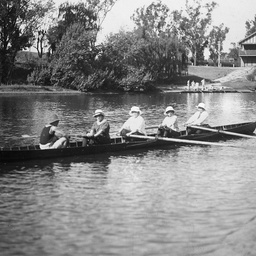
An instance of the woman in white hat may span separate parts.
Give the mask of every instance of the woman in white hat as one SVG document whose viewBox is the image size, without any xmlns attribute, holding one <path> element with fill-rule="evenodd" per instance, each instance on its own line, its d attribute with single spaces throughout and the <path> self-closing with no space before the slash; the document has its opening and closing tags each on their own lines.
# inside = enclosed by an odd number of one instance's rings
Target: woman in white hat
<svg viewBox="0 0 256 256">
<path fill-rule="evenodd" d="M 135 106 L 133 106 L 129 112 L 130 117 L 131 116 L 122 126 L 119 132 L 120 135 L 126 137 L 124 136 L 128 136 L 132 134 L 141 135 L 146 135 L 145 122 L 143 117 L 141 116 L 142 112 L 139 107 Z"/>
<path fill-rule="evenodd" d="M 93 144 L 106 144 L 110 143 L 110 137 L 109 132 L 110 130 L 110 126 L 107 120 L 105 119 L 105 115 L 103 111 L 99 109 L 98 108 L 95 112 L 95 114 L 93 115 L 96 119 L 96 121 L 94 122 L 92 127 L 89 133 L 87 133 L 83 140 L 83 146 L 85 146 L 88 144 L 92 145 Z"/>
<path fill-rule="evenodd" d="M 57 127 L 59 123 L 59 119 L 57 115 L 55 113 L 50 119 L 48 124 L 46 124 L 44 128 L 42 130 L 40 137 L 40 144 L 39 142 L 40 149 L 50 149 L 63 148 L 67 147 L 68 141 L 68 136 L 64 135 L 61 131 L 57 129 Z"/>
<path fill-rule="evenodd" d="M 193 126 L 191 125 L 204 126 L 209 126 L 205 122 L 208 117 L 208 114 L 206 110 L 205 105 L 204 103 L 199 103 L 197 107 L 197 111 L 191 116 L 185 124 L 186 127 Z M 187 128 L 187 130 L 188 134 L 192 133 L 193 129 Z M 197 133 L 200 131 L 198 130 L 196 131 L 198 131 Z"/>
<path fill-rule="evenodd" d="M 179 136 L 179 131 L 177 117 L 178 116 L 174 115 L 174 110 L 172 106 L 168 106 L 165 111 L 164 114 L 166 116 L 161 125 L 159 125 L 158 132 L 158 136 L 167 137 L 175 137 Z"/>
</svg>

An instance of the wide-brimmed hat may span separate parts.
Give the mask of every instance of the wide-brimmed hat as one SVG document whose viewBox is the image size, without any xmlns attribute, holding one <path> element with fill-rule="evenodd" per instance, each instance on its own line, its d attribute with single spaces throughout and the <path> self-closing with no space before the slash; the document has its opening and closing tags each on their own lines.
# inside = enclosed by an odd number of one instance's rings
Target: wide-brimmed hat
<svg viewBox="0 0 256 256">
<path fill-rule="evenodd" d="M 201 108 L 205 110 L 205 104 L 203 103 L 199 103 L 197 107 L 197 108 Z"/>
<path fill-rule="evenodd" d="M 167 113 L 171 111 L 172 112 L 174 112 L 174 110 L 172 106 L 168 106 L 165 111 L 164 114 L 167 115 Z"/>
<path fill-rule="evenodd" d="M 133 106 L 129 112 L 129 115 L 132 115 L 132 112 L 138 112 L 140 116 L 142 113 L 142 112 L 139 107 L 135 106 Z"/>
<path fill-rule="evenodd" d="M 57 115 L 55 114 L 53 114 L 51 118 L 49 120 L 49 124 L 52 124 L 56 122 L 59 122 L 59 119 Z"/>
<path fill-rule="evenodd" d="M 104 112 L 102 110 L 98 109 L 94 112 L 96 113 L 92 116 L 96 117 L 101 115 L 104 116 L 105 116 Z"/>
</svg>

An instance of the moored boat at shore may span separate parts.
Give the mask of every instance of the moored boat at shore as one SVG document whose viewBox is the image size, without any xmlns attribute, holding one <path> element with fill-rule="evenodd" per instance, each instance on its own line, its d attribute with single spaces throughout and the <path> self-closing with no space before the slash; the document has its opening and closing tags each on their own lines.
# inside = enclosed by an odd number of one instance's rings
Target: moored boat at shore
<svg viewBox="0 0 256 256">
<path fill-rule="evenodd" d="M 210 143 L 201 143 L 204 145 L 215 145 L 209 142 L 214 141 L 223 140 L 236 137 L 235 134 L 242 135 L 242 134 L 247 135 L 253 134 L 256 127 L 256 122 L 247 122 L 243 123 L 212 127 L 206 131 L 202 130 L 198 133 L 187 135 L 185 130 L 181 131 L 179 136 L 172 141 L 166 141 L 158 139 L 151 139 L 156 134 L 151 134 L 150 139 L 146 137 L 135 140 L 125 141 L 120 137 L 112 138 L 110 144 L 98 145 L 94 145 L 83 147 L 82 145 L 82 141 L 71 142 L 68 148 L 40 150 L 39 145 L 35 145 L 16 147 L 0 147 L 0 161 L 1 163 L 16 161 L 22 161 L 36 159 L 45 159 L 62 157 L 81 156 L 85 156 L 90 155 L 124 151 L 138 149 L 144 149 L 163 146 L 173 146 L 180 143 L 187 144 L 200 144 L 195 142 L 200 141 L 208 142 Z"/>
</svg>

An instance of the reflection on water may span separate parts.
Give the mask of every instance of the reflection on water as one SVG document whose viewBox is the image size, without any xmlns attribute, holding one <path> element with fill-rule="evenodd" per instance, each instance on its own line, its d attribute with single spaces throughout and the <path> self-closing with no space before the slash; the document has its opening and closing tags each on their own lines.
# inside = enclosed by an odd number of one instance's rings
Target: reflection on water
<svg viewBox="0 0 256 256">
<path fill-rule="evenodd" d="M 0 164 L 0 185 L 1 202 L 0 207 L 0 251 L 7 255 L 82 255 L 179 255 L 219 255 L 214 253 L 228 245 L 225 242 L 228 236 L 230 249 L 232 252 L 232 234 L 243 228 L 244 232 L 239 236 L 244 237 L 251 247 L 254 243 L 253 236 L 246 232 L 248 223 L 252 228 L 256 209 L 255 192 L 256 194 L 255 144 L 253 139 L 235 139 L 230 141 L 237 148 L 227 148 L 207 146 L 181 146 L 159 149 L 108 154 L 86 157 L 82 156 L 20 163 Z M 256 102 L 254 94 L 169 94 L 132 95 L 128 94 L 117 95 L 113 94 L 103 95 L 85 95 L 59 96 L 55 95 L 15 96 L 1 96 L 0 107 L 1 134 L 0 145 L 35 143 L 37 139 L 24 140 L 19 137 L 23 134 L 39 134 L 50 112 L 55 111 L 61 118 L 61 126 L 78 133 L 88 129 L 94 120 L 92 116 L 96 108 L 103 108 L 110 122 L 112 131 L 116 131 L 125 120 L 132 105 L 139 105 L 142 109 L 148 126 L 162 122 L 164 109 L 170 104 L 175 107 L 181 126 L 194 111 L 198 102 L 204 101 L 210 114 L 209 124 L 224 124 L 255 120 Z"/>
</svg>

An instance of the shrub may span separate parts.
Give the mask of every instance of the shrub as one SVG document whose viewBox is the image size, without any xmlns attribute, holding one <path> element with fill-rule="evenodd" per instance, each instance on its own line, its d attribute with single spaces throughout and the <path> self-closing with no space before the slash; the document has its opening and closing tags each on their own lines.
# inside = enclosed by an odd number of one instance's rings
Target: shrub
<svg viewBox="0 0 256 256">
<path fill-rule="evenodd" d="M 120 80 L 120 85 L 122 88 L 126 88 L 127 87 L 132 88 L 136 87 L 141 86 L 153 80 L 151 74 L 146 72 L 142 69 L 137 69 L 133 67 L 130 66 L 128 69 L 127 75 L 121 79 Z"/>
<path fill-rule="evenodd" d="M 256 69 L 254 69 L 252 73 L 248 74 L 246 77 L 247 80 L 252 81 L 256 81 Z"/>
<path fill-rule="evenodd" d="M 33 83 L 31 84 L 38 85 L 47 86 L 51 85 L 51 73 L 49 68 L 45 67 L 36 67 L 27 78 L 28 83 Z"/>
</svg>

